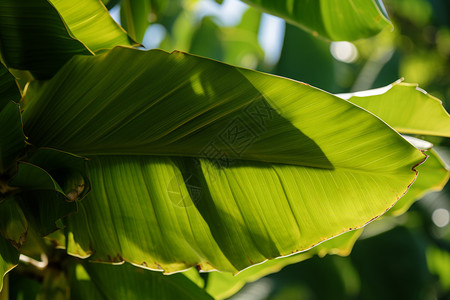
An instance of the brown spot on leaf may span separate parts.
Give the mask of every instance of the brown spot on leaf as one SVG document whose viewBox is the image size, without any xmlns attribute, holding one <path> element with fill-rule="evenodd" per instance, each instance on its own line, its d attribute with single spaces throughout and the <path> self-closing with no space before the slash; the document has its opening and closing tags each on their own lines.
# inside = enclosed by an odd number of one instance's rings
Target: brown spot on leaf
<svg viewBox="0 0 450 300">
<path fill-rule="evenodd" d="M 112 256 L 108 254 L 107 257 L 109 262 L 115 263 L 119 263 L 124 261 L 120 254 L 116 254 L 116 256 L 112 257 Z"/>
</svg>

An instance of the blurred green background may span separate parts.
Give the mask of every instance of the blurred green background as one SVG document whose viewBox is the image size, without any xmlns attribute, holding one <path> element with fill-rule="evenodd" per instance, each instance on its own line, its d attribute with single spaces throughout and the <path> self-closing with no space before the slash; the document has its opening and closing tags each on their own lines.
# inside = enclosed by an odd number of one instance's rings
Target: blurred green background
<svg viewBox="0 0 450 300">
<path fill-rule="evenodd" d="M 236 0 L 214 1 L 175 0 L 167 1 L 152 0 L 152 12 L 143 43 L 146 48 L 161 48 L 168 51 L 181 50 L 248 68 L 252 68 L 305 82 L 332 93 L 344 93 L 386 86 L 402 77 L 406 82 L 419 83 L 421 88 L 442 100 L 446 109 L 450 111 L 450 0 L 383 0 L 393 25 L 373 38 L 353 42 L 331 42 L 314 37 L 274 17 L 264 15 Z M 450 228 L 449 224 L 450 198 L 450 185 L 441 192 L 430 193 L 414 204 L 408 212 L 399 217 L 387 216 L 368 225 L 349 257 L 329 256 L 322 258 L 317 257 L 286 267 L 281 271 L 248 284 L 230 299 L 450 299 Z M 450 139 L 418 136 L 435 144 L 449 165 L 450 159 Z M 108 4 L 112 15 L 119 20 L 120 16 L 119 8 L 112 2 Z"/>
</svg>

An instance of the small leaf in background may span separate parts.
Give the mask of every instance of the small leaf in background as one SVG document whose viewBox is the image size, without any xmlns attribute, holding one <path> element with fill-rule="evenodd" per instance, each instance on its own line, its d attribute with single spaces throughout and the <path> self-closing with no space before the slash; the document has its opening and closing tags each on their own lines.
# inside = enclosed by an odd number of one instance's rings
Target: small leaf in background
<svg viewBox="0 0 450 300">
<path fill-rule="evenodd" d="M 132 37 L 138 42 L 142 43 L 145 33 L 147 29 L 150 24 L 151 4 L 151 0 L 123 0 L 121 4 L 120 12 L 120 16 L 121 24 L 131 37 Z"/>
<path fill-rule="evenodd" d="M 220 27 L 215 23 L 211 17 L 204 17 L 199 25 L 197 30 L 194 32 L 190 46 L 189 53 L 195 54 L 201 56 L 223 61 L 224 57 L 224 45 L 222 39 L 222 33 Z"/>
<path fill-rule="evenodd" d="M 259 10 L 249 7 L 242 16 L 241 22 L 237 25 L 233 27 L 221 27 L 224 50 L 224 57 L 223 61 L 226 63 L 247 68 L 254 69 L 258 67 L 264 59 L 265 53 L 259 44 L 258 37 L 259 36 L 262 14 Z"/>
<path fill-rule="evenodd" d="M 374 0 L 362 0 L 355 4 L 351 1 L 331 0 L 318 0 L 314 1 L 300 0 L 296 1 L 284 0 L 244 0 L 247 4 L 252 5 L 263 11 L 283 18 L 287 21 L 297 26 L 310 32 L 315 36 L 321 36 L 327 39 L 337 41 L 350 41 L 358 39 L 371 37 L 379 32 L 384 28 L 391 25 L 386 15 L 379 8 L 384 6 L 380 0 L 377 5 Z"/>
<path fill-rule="evenodd" d="M 93 52 L 97 52 L 109 49 L 115 46 L 132 46 L 137 45 L 127 34 L 122 27 L 115 22 L 106 9 L 99 0 L 79 0 L 75 1 L 59 0 L 48 0 L 55 7 L 70 31 L 71 34 L 85 45 Z"/>
<path fill-rule="evenodd" d="M 440 100 L 430 95 L 421 89 L 415 84 L 396 82 L 391 85 L 378 90 L 359 92 L 352 94 L 347 94 L 337 95 L 351 102 L 368 110 L 383 120 L 399 132 L 408 134 L 431 135 L 450 137 L 450 116 L 443 106 Z"/>
</svg>

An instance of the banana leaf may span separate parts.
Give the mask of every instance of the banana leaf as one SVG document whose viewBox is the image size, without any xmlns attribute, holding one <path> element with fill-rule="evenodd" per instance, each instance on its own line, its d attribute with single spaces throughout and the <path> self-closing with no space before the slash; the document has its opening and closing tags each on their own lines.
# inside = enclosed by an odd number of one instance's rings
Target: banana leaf
<svg viewBox="0 0 450 300">
<path fill-rule="evenodd" d="M 49 81 L 31 83 L 27 90 L 23 115 L 24 129 L 31 144 L 40 147 L 49 147 L 88 157 L 86 168 L 93 189 L 79 204 L 79 212 L 66 219 L 67 253 L 96 261 L 119 262 L 126 261 L 151 269 L 170 273 L 184 270 L 197 265 L 199 269 L 237 272 L 259 262 L 303 251 L 340 234 L 361 227 L 384 213 L 405 193 L 416 176 L 415 166 L 424 161 L 424 155 L 378 118 L 346 101 L 302 83 L 224 64 L 179 52 L 169 53 L 160 50 L 142 51 L 118 47 L 102 55 L 94 56 L 76 56 Z"/>
<path fill-rule="evenodd" d="M 288 22 L 310 32 L 315 36 L 320 36 L 333 41 L 343 40 L 349 41 L 369 37 L 374 35 L 391 24 L 389 20 L 381 0 L 361 0 L 357 1 L 343 0 L 298 0 L 294 1 L 290 0 L 242 0 L 246 3 L 260 9 L 265 12 L 278 16 L 284 19 Z"/>
<path fill-rule="evenodd" d="M 450 137 L 450 116 L 443 106 L 441 101 L 419 88 L 417 84 L 406 83 L 398 81 L 390 85 L 379 89 L 353 93 L 337 95 L 359 106 L 366 109 L 379 117 L 399 132 L 407 134 L 428 135 Z"/>
</svg>

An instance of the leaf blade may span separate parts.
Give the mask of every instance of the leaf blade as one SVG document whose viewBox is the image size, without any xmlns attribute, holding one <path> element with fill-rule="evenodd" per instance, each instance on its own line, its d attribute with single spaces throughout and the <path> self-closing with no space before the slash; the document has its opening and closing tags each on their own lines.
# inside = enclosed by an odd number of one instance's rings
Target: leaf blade
<svg viewBox="0 0 450 300">
<path fill-rule="evenodd" d="M 50 82 L 31 84 L 26 95 L 27 104 L 24 111 L 24 126 L 31 143 L 89 156 L 88 168 L 93 190 L 80 205 L 80 213 L 67 217 L 67 251 L 76 256 L 111 262 L 127 261 L 169 273 L 187 269 L 198 264 L 204 270 L 220 269 L 234 273 L 258 262 L 308 249 L 316 244 L 347 231 L 361 227 L 387 210 L 404 194 L 416 175 L 414 166 L 424 160 L 424 155 L 378 118 L 346 101 L 302 83 L 235 67 L 177 52 L 170 54 L 158 50 L 146 52 L 117 47 L 107 54 L 94 57 L 75 57 Z M 240 128 L 247 128 L 247 144 L 235 143 L 234 133 Z M 215 142 L 225 157 L 204 149 Z M 198 200 L 199 184 L 205 200 Z M 327 221 L 322 224 L 323 215 L 327 216 Z"/>
<path fill-rule="evenodd" d="M 84 45 L 70 35 L 60 16 L 56 10 L 51 4 L 44 0 L 29 0 L 19 1 L 7 0 L 0 3 L 0 39 L 2 43 L 2 56 L 6 64 L 10 67 L 22 70 L 29 70 L 38 78 L 49 78 L 67 61 L 74 55 L 79 54 L 91 54 Z"/>
<path fill-rule="evenodd" d="M 91 51 L 96 52 L 112 48 L 115 46 L 133 46 L 138 45 L 130 39 L 124 29 L 114 21 L 103 4 L 98 0 L 84 0 L 75 2 L 64 0 L 49 0 L 57 10 L 73 35 L 88 47 Z"/>
<path fill-rule="evenodd" d="M 345 99 L 368 110 L 382 119 L 391 126 L 400 132 L 408 134 L 431 135 L 450 137 L 450 116 L 443 106 L 441 101 L 422 90 L 416 84 L 396 82 L 391 85 L 374 92 L 374 96 L 364 96 L 360 93 L 372 92 L 370 91 L 358 92 L 354 94 L 344 94 Z"/>
<path fill-rule="evenodd" d="M 195 174 L 193 168 L 181 169 L 170 158 L 100 157 L 91 160 L 90 175 L 94 189 L 80 205 L 83 212 L 68 217 L 67 228 L 69 236 L 67 248 L 69 253 L 83 257 L 90 256 L 92 260 L 115 262 L 126 261 L 169 273 L 189 268 L 196 265 L 203 270 L 217 269 L 234 273 L 258 262 L 308 249 L 320 242 L 349 230 L 364 226 L 366 222 L 384 213 L 386 209 L 394 204 L 401 193 L 393 198 L 390 191 L 399 189 L 402 184 L 398 174 L 365 176 L 358 173 L 341 170 L 325 170 L 272 164 L 270 168 L 263 168 L 263 164 L 249 163 L 225 169 L 217 168 L 210 162 L 201 160 L 203 171 Z M 189 181 L 183 173 L 198 177 L 199 183 Z M 206 178 L 206 182 L 201 182 L 202 172 Z M 328 216 L 324 224 L 320 216 Z M 365 199 L 356 201 L 349 203 L 349 199 Z M 150 199 L 137 202 L 131 199 Z M 386 203 L 379 199 L 392 199 Z M 271 180 L 281 180 L 278 185 Z M 201 189 L 201 196 L 194 192 Z M 316 199 L 323 199 L 318 204 Z"/>
<path fill-rule="evenodd" d="M 450 169 L 445 164 L 439 154 L 435 149 L 432 149 L 427 151 L 428 157 L 426 162 L 418 167 L 419 176 L 409 190 L 407 194 L 398 201 L 393 208 L 388 211 L 388 214 L 396 216 L 406 212 L 414 202 L 418 200 L 426 194 L 433 191 L 441 191 L 450 178 Z"/>
<path fill-rule="evenodd" d="M 308 31 L 312 32 L 315 36 L 319 35 L 330 40 L 346 40 L 350 41 L 362 38 L 366 38 L 374 35 L 390 24 L 390 22 L 374 1 L 360 1 L 356 4 L 351 1 L 321 0 L 319 1 L 293 1 L 285 0 L 281 1 L 261 0 L 244 0 L 247 4 L 252 5 L 266 12 L 281 17 L 290 23 Z M 377 1 L 379 5 L 382 5 L 381 1 Z"/>
</svg>

